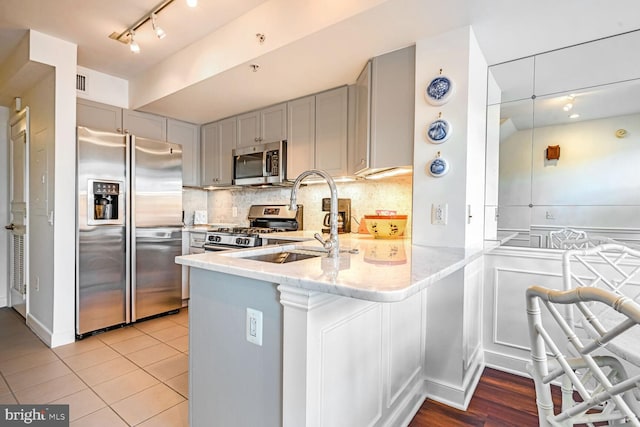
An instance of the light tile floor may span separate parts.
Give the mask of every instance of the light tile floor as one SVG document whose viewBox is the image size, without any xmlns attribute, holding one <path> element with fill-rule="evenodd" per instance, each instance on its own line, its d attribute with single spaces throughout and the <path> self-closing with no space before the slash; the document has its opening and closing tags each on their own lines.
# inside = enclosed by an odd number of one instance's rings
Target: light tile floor
<svg viewBox="0 0 640 427">
<path fill-rule="evenodd" d="M 183 309 L 177 314 L 164 316 L 86 338 L 71 344 L 49 350 L 26 325 L 23 318 L 10 308 L 1 308 L 0 314 L 0 404 L 24 403 L 29 404 L 70 404 L 71 427 L 110 427 L 127 426 L 160 427 L 188 426 L 188 311 Z"/>
</svg>

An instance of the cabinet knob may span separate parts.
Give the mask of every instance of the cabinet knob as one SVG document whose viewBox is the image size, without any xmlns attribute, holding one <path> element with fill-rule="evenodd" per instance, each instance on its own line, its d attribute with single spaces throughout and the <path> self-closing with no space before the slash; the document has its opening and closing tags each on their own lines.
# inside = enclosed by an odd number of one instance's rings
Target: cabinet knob
<svg viewBox="0 0 640 427">
<path fill-rule="evenodd" d="M 122 128 L 118 128 L 115 130 L 119 133 L 122 133 Z"/>
<path fill-rule="evenodd" d="M 365 160 L 363 159 L 361 159 L 360 164 L 364 164 L 365 162 Z"/>
<path fill-rule="evenodd" d="M 254 139 L 255 142 L 258 142 L 259 140 L 258 136 L 257 138 L 256 136 Z"/>
</svg>

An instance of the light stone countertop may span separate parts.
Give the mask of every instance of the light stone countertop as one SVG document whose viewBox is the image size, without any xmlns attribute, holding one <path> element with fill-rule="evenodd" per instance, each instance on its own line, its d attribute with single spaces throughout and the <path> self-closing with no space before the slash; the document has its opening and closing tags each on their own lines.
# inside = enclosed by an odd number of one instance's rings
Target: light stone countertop
<svg viewBox="0 0 640 427">
<path fill-rule="evenodd" d="M 282 251 L 303 247 L 311 249 L 321 249 L 320 243 L 313 239 L 313 231 L 276 233 L 278 238 L 290 240 L 306 240 L 282 245 L 276 249 L 272 246 L 178 256 L 175 261 L 182 265 L 310 290 L 377 302 L 395 302 L 403 300 L 420 291 L 431 284 L 460 269 L 483 254 L 483 247 L 476 250 L 458 248 L 436 247 L 412 245 L 410 239 L 376 239 L 369 235 L 343 234 L 339 235 L 341 255 L 337 260 L 324 256 L 311 258 L 283 264 L 272 263 L 241 258 L 243 255 Z M 343 250 L 357 250 L 359 253 L 348 253 Z M 272 232 L 270 238 L 276 238 Z"/>
</svg>

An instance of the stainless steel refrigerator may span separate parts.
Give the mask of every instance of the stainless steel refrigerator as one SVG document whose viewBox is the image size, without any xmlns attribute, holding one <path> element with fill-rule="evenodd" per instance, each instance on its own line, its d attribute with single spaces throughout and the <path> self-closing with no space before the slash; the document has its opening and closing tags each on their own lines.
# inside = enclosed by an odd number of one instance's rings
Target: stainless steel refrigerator
<svg viewBox="0 0 640 427">
<path fill-rule="evenodd" d="M 77 133 L 77 147 L 76 324 L 76 335 L 80 338 L 94 331 L 132 322 L 180 308 L 182 304 L 181 285 L 181 268 L 173 259 L 181 253 L 182 213 L 182 151 L 180 145 L 132 136 L 98 131 L 78 126 Z"/>
</svg>

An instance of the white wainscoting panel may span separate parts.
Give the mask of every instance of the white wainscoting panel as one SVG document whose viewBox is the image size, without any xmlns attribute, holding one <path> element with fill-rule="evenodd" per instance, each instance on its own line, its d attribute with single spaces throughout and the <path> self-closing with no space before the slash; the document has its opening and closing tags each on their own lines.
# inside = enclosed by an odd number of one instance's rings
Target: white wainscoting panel
<svg viewBox="0 0 640 427">
<path fill-rule="evenodd" d="M 322 346 L 321 377 L 321 400 L 320 405 L 321 426 L 372 426 L 380 418 L 382 410 L 382 360 L 382 304 L 376 304 L 352 317 L 324 329 L 321 334 Z"/>
<path fill-rule="evenodd" d="M 485 361 L 488 366 L 526 376 L 525 364 L 530 359 L 528 325 L 526 313 L 526 289 L 534 284 L 557 289 L 562 288 L 561 252 L 545 249 L 530 249 L 510 247 L 501 247 L 484 256 L 485 263 L 483 321 Z"/>
<path fill-rule="evenodd" d="M 386 405 L 390 408 L 402 393 L 421 371 L 424 356 L 423 349 L 423 326 L 422 316 L 424 301 L 419 295 L 398 303 L 384 305 L 388 311 L 387 322 L 388 351 L 389 367 L 388 371 Z"/>
</svg>

